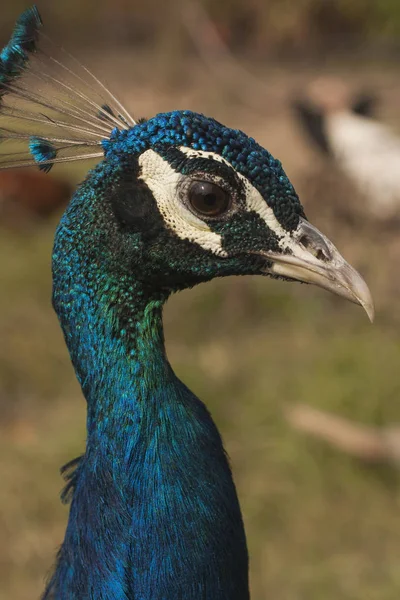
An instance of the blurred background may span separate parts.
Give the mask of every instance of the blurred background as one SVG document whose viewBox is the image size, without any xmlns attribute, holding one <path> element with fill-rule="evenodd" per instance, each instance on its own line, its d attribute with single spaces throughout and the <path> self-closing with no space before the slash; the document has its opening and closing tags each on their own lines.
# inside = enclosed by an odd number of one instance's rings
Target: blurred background
<svg viewBox="0 0 400 600">
<path fill-rule="evenodd" d="M 400 79 L 400 3 L 396 0 L 241 0 L 199 1 L 123 0 L 41 1 L 39 5 L 47 33 L 95 71 L 136 117 L 185 108 L 203 112 L 254 137 L 280 159 L 300 195 L 310 221 L 331 238 L 345 256 L 365 277 L 375 298 L 377 313 L 373 327 L 361 309 L 315 288 L 258 278 L 219 280 L 173 297 L 165 310 L 167 349 L 176 373 L 210 406 L 230 455 L 244 515 L 250 552 L 252 598 L 286 600 L 397 600 L 400 593 L 400 498 L 396 425 L 400 422 L 399 325 L 400 259 Z M 51 304 L 51 249 L 55 227 L 64 204 L 90 165 L 75 164 L 54 168 L 48 179 L 21 172 L 0 180 L 0 600 L 38 599 L 64 533 L 68 511 L 57 499 L 63 484 L 57 469 L 83 451 L 85 438 L 85 407 Z M 344 443 L 350 454 L 305 434 L 291 411 L 300 404 L 338 416 L 365 429 L 364 449 Z M 30 4 L 16 0 L 2 0 L 0 44 L 7 42 L 17 15 Z M 354 124 L 355 138 L 344 149 L 337 126 L 344 122 Z M 385 157 L 384 166 L 377 166 L 376 155 Z M 328 425 L 327 439 L 337 440 Z"/>
</svg>

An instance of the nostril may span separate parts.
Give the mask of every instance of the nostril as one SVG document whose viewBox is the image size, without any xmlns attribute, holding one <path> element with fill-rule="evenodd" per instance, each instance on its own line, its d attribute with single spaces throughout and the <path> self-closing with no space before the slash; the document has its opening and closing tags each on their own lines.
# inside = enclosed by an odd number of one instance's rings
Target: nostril
<svg viewBox="0 0 400 600">
<path fill-rule="evenodd" d="M 320 245 L 319 248 L 311 238 L 303 234 L 299 240 L 299 242 L 306 250 L 312 254 L 319 260 L 326 262 L 329 260 L 329 253 L 327 249 L 323 249 Z"/>
<path fill-rule="evenodd" d="M 309 238 L 305 235 L 304 235 L 299 239 L 299 243 L 305 247 L 307 249 L 310 243 L 310 242 Z"/>
</svg>

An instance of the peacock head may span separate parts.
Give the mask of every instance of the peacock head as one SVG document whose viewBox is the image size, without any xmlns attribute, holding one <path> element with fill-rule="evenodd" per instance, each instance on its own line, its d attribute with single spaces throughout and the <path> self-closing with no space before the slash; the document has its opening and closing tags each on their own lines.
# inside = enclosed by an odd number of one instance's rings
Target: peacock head
<svg viewBox="0 0 400 600">
<path fill-rule="evenodd" d="M 49 170 L 54 163 L 97 157 L 104 158 L 79 189 L 67 210 L 57 233 L 55 255 L 55 275 L 59 274 L 68 289 L 78 260 L 86 264 L 80 275 L 89 280 L 97 268 L 97 280 L 107 270 L 109 277 L 141 280 L 153 297 L 220 276 L 258 274 L 316 284 L 362 305 L 372 319 L 373 306 L 369 290 L 360 275 L 344 260 L 330 241 L 307 221 L 297 195 L 279 161 L 244 133 L 224 126 L 213 119 L 188 111 L 176 111 L 136 122 L 118 101 L 86 68 L 79 66 L 81 75 L 37 47 L 41 39 L 42 21 L 35 5 L 19 17 L 9 43 L 0 53 L 0 137 L 23 145 L 25 151 L 6 155 L 2 166 L 23 166 L 35 163 L 43 170 Z M 10 121 L 17 121 L 17 129 L 10 128 Z M 32 131 L 31 126 L 40 129 L 40 136 Z M 54 77 L 54 65 L 62 72 Z"/>
<path fill-rule="evenodd" d="M 111 183 L 105 195 L 112 208 L 111 244 L 124 257 L 130 257 L 136 277 L 142 270 L 147 282 L 155 288 L 174 290 L 190 286 L 220 276 L 257 274 L 316 284 L 363 306 L 371 318 L 373 313 L 372 301 L 367 287 L 360 275 L 345 261 L 330 241 L 307 221 L 300 201 L 280 162 L 254 140 L 238 130 L 231 129 L 210 118 L 188 111 L 176 111 L 158 115 L 125 131 L 115 129 L 109 139 L 103 143 L 105 154 L 104 168 L 111 174 L 108 179 Z M 140 246 L 140 267 L 136 258 Z"/>
</svg>

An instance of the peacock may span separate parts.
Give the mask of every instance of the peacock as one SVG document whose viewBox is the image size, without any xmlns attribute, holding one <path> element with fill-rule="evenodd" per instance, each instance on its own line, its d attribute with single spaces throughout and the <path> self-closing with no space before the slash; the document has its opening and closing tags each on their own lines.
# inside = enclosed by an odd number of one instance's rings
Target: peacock
<svg viewBox="0 0 400 600">
<path fill-rule="evenodd" d="M 1 166 L 36 164 L 46 171 L 59 162 L 95 158 L 101 159 L 77 189 L 57 227 L 52 258 L 53 301 L 77 377 L 87 402 L 87 437 L 85 453 L 62 468 L 68 481 L 61 497 L 71 502 L 67 530 L 43 599 L 72 600 L 248 600 L 248 555 L 243 521 L 228 459 L 219 433 L 205 405 L 177 378 L 166 356 L 162 319 L 163 305 L 172 293 L 218 277 L 233 275 L 267 275 L 273 278 L 313 283 L 363 306 L 372 320 L 373 306 L 369 290 L 361 276 L 344 260 L 331 242 L 307 221 L 300 201 L 280 162 L 248 136 L 203 115 L 183 109 L 136 121 L 93 75 L 66 54 L 74 69 L 38 47 L 49 40 L 41 32 L 42 22 L 36 6 L 20 15 L 11 39 L 0 55 L 1 113 L 6 120 L 0 135 L 24 149 L 2 156 Z"/>
</svg>

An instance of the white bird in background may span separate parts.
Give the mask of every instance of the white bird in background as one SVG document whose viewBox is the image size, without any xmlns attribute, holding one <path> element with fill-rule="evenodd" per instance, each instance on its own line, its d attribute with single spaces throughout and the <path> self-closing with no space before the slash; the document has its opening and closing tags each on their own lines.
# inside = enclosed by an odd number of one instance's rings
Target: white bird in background
<svg viewBox="0 0 400 600">
<path fill-rule="evenodd" d="M 375 120 L 373 116 L 376 98 L 368 94 L 361 94 L 357 97 L 352 97 L 349 91 L 342 82 L 332 78 L 319 78 L 313 82 L 305 94 L 293 103 L 298 117 L 308 135 L 323 153 L 332 158 L 365 197 L 372 216 L 384 219 L 389 219 L 400 215 L 400 138 L 387 126 Z"/>
</svg>

